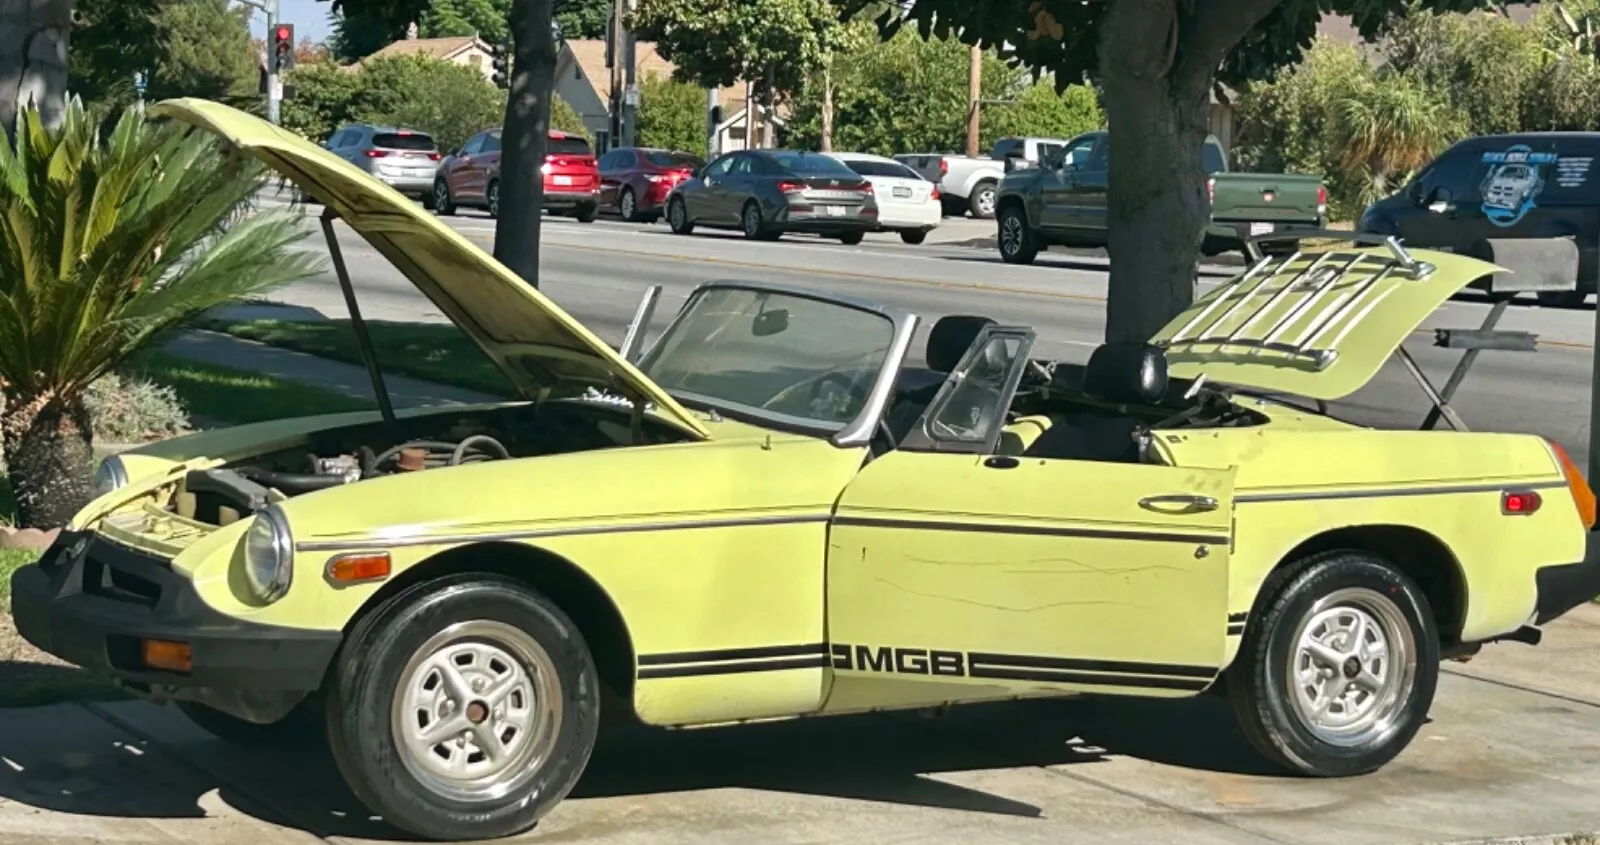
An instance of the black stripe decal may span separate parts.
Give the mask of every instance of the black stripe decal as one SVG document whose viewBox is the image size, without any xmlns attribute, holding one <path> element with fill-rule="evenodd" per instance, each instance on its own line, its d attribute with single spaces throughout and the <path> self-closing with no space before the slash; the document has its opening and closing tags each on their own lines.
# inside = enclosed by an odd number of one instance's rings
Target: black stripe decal
<svg viewBox="0 0 1600 845">
<path fill-rule="evenodd" d="M 1237 624 L 1230 624 L 1227 630 L 1227 636 L 1237 636 L 1242 634 L 1244 630 L 1244 626 L 1241 622 Z"/>
<path fill-rule="evenodd" d="M 637 659 L 640 666 L 655 666 L 679 664 L 729 662 L 782 657 L 821 656 L 827 652 L 824 643 L 801 645 L 785 645 L 642 655 Z"/>
<path fill-rule="evenodd" d="M 833 525 L 886 528 L 902 528 L 941 531 L 987 533 L 1034 536 L 1048 536 L 1172 543 L 1221 544 L 1230 542 L 1227 534 L 1202 534 L 1060 527 L 1006 523 L 976 523 L 945 521 L 862 517 L 836 517 Z"/>
<path fill-rule="evenodd" d="M 1469 493 L 1497 492 L 1505 490 L 1539 490 L 1567 487 L 1565 482 L 1546 482 L 1520 483 L 1510 481 L 1492 484 L 1446 485 L 1425 487 L 1292 492 L 1240 493 L 1234 500 L 1239 503 L 1304 501 L 1339 499 L 1380 498 Z"/>
<path fill-rule="evenodd" d="M 1243 623 L 1248 617 L 1248 612 L 1240 612 L 1238 613 L 1231 613 L 1228 618 L 1229 623 Z"/>
<path fill-rule="evenodd" d="M 1207 688 L 1211 678 L 1201 679 L 1173 678 L 1067 672 L 1025 668 L 994 668 L 974 666 L 969 673 L 969 677 L 995 679 L 1141 688 L 1159 688 L 1198 691 Z"/>
<path fill-rule="evenodd" d="M 827 657 L 819 653 L 814 655 L 739 662 L 728 662 L 694 665 L 662 666 L 641 668 L 637 673 L 640 680 L 651 679 L 693 677 L 711 675 L 726 675 L 804 669 L 819 669 L 827 667 Z"/>
<path fill-rule="evenodd" d="M 1033 669 L 1042 669 L 1071 672 L 1154 675 L 1165 675 L 1209 680 L 1216 675 L 1217 669 L 1213 667 L 1171 664 L 1153 664 L 1098 660 L 981 653 L 974 652 L 967 655 L 975 675 L 979 665 Z"/>
</svg>

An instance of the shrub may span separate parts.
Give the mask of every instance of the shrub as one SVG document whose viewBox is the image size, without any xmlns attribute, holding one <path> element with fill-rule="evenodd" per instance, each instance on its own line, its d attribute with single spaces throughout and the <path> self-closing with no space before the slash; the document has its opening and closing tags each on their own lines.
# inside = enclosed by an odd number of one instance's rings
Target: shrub
<svg viewBox="0 0 1600 845">
<path fill-rule="evenodd" d="M 190 431 L 190 421 L 186 410 L 173 388 L 144 379 L 128 377 L 113 373 L 102 377 L 89 385 L 84 398 L 92 421 L 96 441 L 116 443 L 132 443 L 173 437 Z"/>
<path fill-rule="evenodd" d="M 704 155 L 707 147 L 707 107 L 705 90 L 695 85 L 661 78 L 656 73 L 650 73 L 640 86 L 640 104 L 638 114 L 637 140 L 640 146 L 668 149 Z"/>
</svg>

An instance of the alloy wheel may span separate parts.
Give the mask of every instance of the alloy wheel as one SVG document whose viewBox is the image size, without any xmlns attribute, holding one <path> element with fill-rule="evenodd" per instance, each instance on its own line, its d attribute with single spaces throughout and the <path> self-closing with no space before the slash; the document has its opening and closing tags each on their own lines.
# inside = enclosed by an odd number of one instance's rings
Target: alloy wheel
<svg viewBox="0 0 1600 845">
<path fill-rule="evenodd" d="M 1418 647 L 1410 625 L 1396 603 L 1379 593 L 1366 588 L 1350 588 L 1331 593 L 1313 605 L 1296 631 L 1286 679 L 1292 688 L 1290 696 L 1296 716 L 1310 733 L 1330 745 L 1351 748 L 1371 746 L 1393 730 L 1414 686 L 1418 670 Z"/>
<path fill-rule="evenodd" d="M 620 213 L 624 220 L 633 220 L 636 215 L 636 203 L 634 195 L 631 190 L 625 190 L 622 195 L 620 202 Z"/>
<path fill-rule="evenodd" d="M 753 238 L 760 234 L 762 227 L 760 208 L 752 201 L 745 206 L 743 218 L 743 231 L 746 236 Z"/>
<path fill-rule="evenodd" d="M 1018 214 L 1008 213 L 1002 220 L 1000 235 L 1000 245 L 1003 252 L 1008 255 L 1016 255 L 1022 249 L 1024 233 L 1022 222 Z"/>
<path fill-rule="evenodd" d="M 996 198 L 994 189 L 986 187 L 980 190 L 977 199 L 977 206 L 980 214 L 986 217 L 992 217 L 995 211 Z"/>
<path fill-rule="evenodd" d="M 486 200 L 488 213 L 492 217 L 499 217 L 499 188 L 498 183 L 493 183 L 488 187 Z"/>
</svg>

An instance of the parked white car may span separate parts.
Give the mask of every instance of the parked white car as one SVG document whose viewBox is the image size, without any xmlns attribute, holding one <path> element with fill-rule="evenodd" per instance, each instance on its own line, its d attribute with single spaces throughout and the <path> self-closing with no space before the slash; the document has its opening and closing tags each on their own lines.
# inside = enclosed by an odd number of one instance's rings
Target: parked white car
<svg viewBox="0 0 1600 845">
<path fill-rule="evenodd" d="M 890 158 L 864 153 L 826 153 L 847 166 L 871 183 L 879 211 L 879 231 L 897 231 L 905 243 L 922 244 L 930 231 L 939 226 L 943 216 L 941 199 L 938 186 L 905 165 Z"/>
</svg>

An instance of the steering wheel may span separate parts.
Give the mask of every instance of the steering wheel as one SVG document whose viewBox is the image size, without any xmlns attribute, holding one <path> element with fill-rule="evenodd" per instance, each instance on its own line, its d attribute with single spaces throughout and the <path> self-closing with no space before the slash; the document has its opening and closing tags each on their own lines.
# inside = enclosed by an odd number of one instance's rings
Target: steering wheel
<svg viewBox="0 0 1600 845">
<path fill-rule="evenodd" d="M 831 382 L 839 382 L 849 395 L 855 407 L 859 407 L 865 403 L 866 397 L 865 391 L 855 385 L 851 378 L 839 372 L 829 372 L 786 388 L 762 404 L 762 408 L 770 409 L 793 397 L 801 388 L 808 384 L 812 387 L 806 404 L 813 406 L 820 401 L 823 387 Z"/>
</svg>

